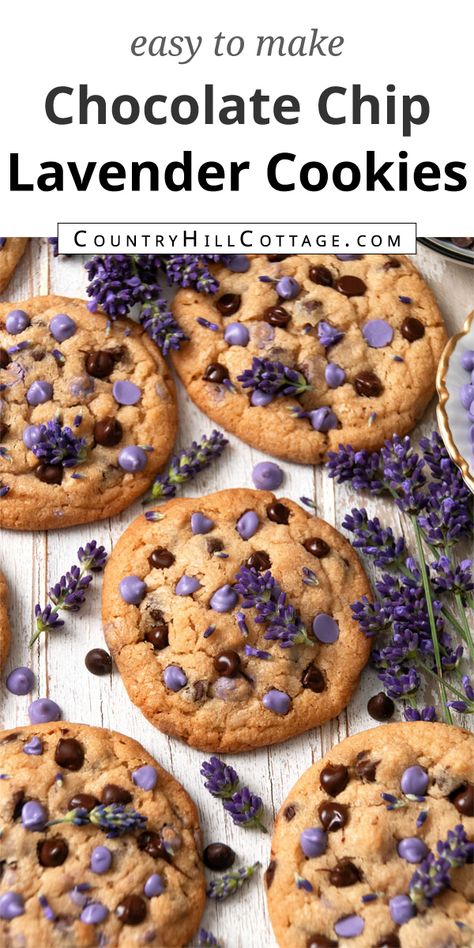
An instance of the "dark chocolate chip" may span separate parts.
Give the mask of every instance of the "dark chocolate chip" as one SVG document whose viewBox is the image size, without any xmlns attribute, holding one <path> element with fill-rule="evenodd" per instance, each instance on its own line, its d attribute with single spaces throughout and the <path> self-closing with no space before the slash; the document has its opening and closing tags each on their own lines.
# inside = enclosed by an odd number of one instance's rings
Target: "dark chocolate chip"
<svg viewBox="0 0 474 948">
<path fill-rule="evenodd" d="M 368 751 L 362 751 L 357 756 L 355 766 L 355 770 L 358 777 L 365 782 L 375 782 L 376 778 L 376 769 L 380 761 L 378 760 L 372 760 Z"/>
<path fill-rule="evenodd" d="M 318 558 L 324 558 L 331 551 L 328 543 L 319 537 L 311 537 L 304 541 L 303 545 L 306 550 L 314 556 Z"/>
<path fill-rule="evenodd" d="M 99 805 L 100 801 L 97 797 L 91 794 L 83 793 L 78 793 L 68 800 L 68 810 L 79 808 L 84 809 L 88 812 Z"/>
<path fill-rule="evenodd" d="M 330 884 L 336 887 L 347 887 L 361 881 L 362 876 L 359 870 L 350 859 L 345 858 L 340 860 L 334 868 L 329 871 L 329 878 Z"/>
<path fill-rule="evenodd" d="M 114 784 L 106 784 L 101 793 L 101 802 L 107 805 L 112 803 L 127 804 L 132 801 L 132 795 L 129 791 L 122 787 Z"/>
<path fill-rule="evenodd" d="M 1 442 L 9 430 L 9 426 L 2 422 L 0 424 L 0 440 Z"/>
<path fill-rule="evenodd" d="M 296 806 L 291 804 L 287 806 L 286 806 L 283 812 L 283 815 L 286 821 L 288 821 L 288 822 L 292 820 L 296 814 Z"/>
<path fill-rule="evenodd" d="M 241 305 L 241 296 L 238 294 L 228 293 L 223 295 L 217 300 L 215 305 L 222 316 L 227 317 L 232 315 L 238 311 Z"/>
<path fill-rule="evenodd" d="M 396 269 L 400 268 L 401 265 L 399 261 L 394 258 L 390 258 L 383 264 L 383 269 L 387 271 L 391 269 Z"/>
<path fill-rule="evenodd" d="M 246 566 L 249 568 L 252 568 L 260 572 L 269 570 L 271 565 L 271 561 L 269 555 L 264 551 L 256 551 L 250 555 L 246 562 Z"/>
<path fill-rule="evenodd" d="M 355 276 L 349 275 L 344 275 L 339 278 L 336 283 L 336 287 L 339 292 L 348 297 L 359 296 L 363 296 L 366 290 L 366 285 L 363 280 Z"/>
<path fill-rule="evenodd" d="M 223 551 L 224 547 L 223 541 L 216 537 L 211 537 L 206 540 L 206 547 L 209 554 L 212 555 L 213 553 Z"/>
<path fill-rule="evenodd" d="M 224 650 L 214 658 L 214 667 L 219 674 L 228 677 L 234 677 L 239 672 L 241 663 L 240 657 L 238 653 L 232 650 Z"/>
<path fill-rule="evenodd" d="M 110 673 L 112 669 L 112 660 L 109 653 L 103 649 L 99 648 L 95 648 L 88 652 L 85 657 L 85 664 L 88 671 L 97 676 L 105 675 Z"/>
<path fill-rule="evenodd" d="M 381 691 L 379 693 L 371 697 L 368 702 L 367 707 L 368 712 L 373 719 L 381 722 L 389 720 L 393 716 L 395 709 L 395 705 L 391 698 Z"/>
<path fill-rule="evenodd" d="M 46 353 L 44 349 L 35 349 L 31 351 L 31 355 L 32 359 L 36 362 L 40 362 L 44 360 Z"/>
<path fill-rule="evenodd" d="M 456 246 L 464 249 L 469 248 L 473 245 L 474 241 L 474 237 L 451 237 L 450 239 L 452 243 Z"/>
<path fill-rule="evenodd" d="M 382 383 L 376 374 L 371 371 L 361 371 L 354 377 L 354 387 L 356 391 L 360 396 L 371 397 L 376 397 L 380 395 L 383 389 Z"/>
<path fill-rule="evenodd" d="M 23 806 L 26 801 L 25 793 L 24 790 L 19 790 L 14 792 L 12 798 L 12 820 L 15 821 L 20 818 Z"/>
<path fill-rule="evenodd" d="M 284 260 L 288 258 L 289 255 L 285 254 L 268 254 L 267 258 L 269 262 L 279 262 Z"/>
<path fill-rule="evenodd" d="M 132 894 L 123 898 L 116 908 L 115 913 L 120 921 L 124 924 L 134 926 L 142 923 L 146 917 L 147 911 L 146 901 L 141 896 Z"/>
<path fill-rule="evenodd" d="M 321 671 L 311 662 L 304 671 L 301 680 L 302 687 L 310 690 L 316 693 L 320 693 L 325 690 L 326 685 L 324 677 Z"/>
<path fill-rule="evenodd" d="M 349 779 L 349 772 L 347 767 L 342 764 L 327 764 L 321 772 L 320 777 L 320 784 L 322 789 L 331 796 L 335 797 L 341 793 L 347 786 Z"/>
<path fill-rule="evenodd" d="M 290 314 L 281 306 L 273 306 L 266 309 L 263 317 L 266 322 L 275 327 L 280 328 L 285 328 L 289 322 L 291 318 Z"/>
<path fill-rule="evenodd" d="M 327 831 L 334 832 L 344 827 L 348 823 L 349 810 L 348 806 L 340 803 L 336 803 L 328 801 L 323 801 L 318 808 L 318 812 L 323 828 Z"/>
<path fill-rule="evenodd" d="M 83 766 L 84 760 L 84 751 L 82 746 L 79 741 L 73 738 L 61 738 L 58 742 L 55 752 L 55 761 L 59 766 L 72 771 L 78 771 Z"/>
<path fill-rule="evenodd" d="M 323 934 L 315 934 L 308 937 L 306 944 L 306 948 L 337 948 L 338 942 L 334 940 L 329 938 Z"/>
<path fill-rule="evenodd" d="M 277 864 L 276 861 L 272 859 L 269 864 L 264 875 L 265 883 L 268 890 L 270 888 L 273 882 Z"/>
<path fill-rule="evenodd" d="M 115 364 L 115 360 L 112 353 L 101 350 L 97 350 L 88 353 L 85 359 L 85 368 L 89 375 L 99 379 L 104 379 L 108 377 L 113 370 Z"/>
<path fill-rule="evenodd" d="M 202 700 L 203 698 L 207 696 L 207 681 L 203 680 L 198 680 L 193 683 L 193 693 L 192 691 L 193 700 L 197 702 Z"/>
<path fill-rule="evenodd" d="M 123 429 L 121 423 L 115 418 L 108 416 L 103 419 L 95 423 L 93 434 L 96 443 L 106 447 L 112 447 L 117 445 L 121 440 L 123 436 Z"/>
<path fill-rule="evenodd" d="M 10 364 L 11 360 L 9 353 L 4 348 L 0 348 L 0 369 L 5 369 Z"/>
<path fill-rule="evenodd" d="M 331 288 L 333 284 L 333 278 L 330 270 L 326 267 L 322 265 L 315 266 L 312 266 L 309 271 L 309 279 L 316 284 Z"/>
<path fill-rule="evenodd" d="M 278 524 L 288 524 L 290 514 L 290 510 L 283 504 L 279 502 L 274 502 L 267 507 L 267 516 L 269 520 Z"/>
<path fill-rule="evenodd" d="M 148 558 L 148 560 L 150 567 L 160 569 L 169 568 L 175 561 L 175 557 L 168 549 L 161 547 L 154 549 Z"/>
<path fill-rule="evenodd" d="M 235 852 L 226 844 L 217 842 L 210 844 L 204 849 L 203 858 L 204 863 L 208 868 L 216 871 L 228 869 L 232 866 L 235 860 Z"/>
<path fill-rule="evenodd" d="M 425 333 L 425 326 L 417 319 L 415 317 L 407 316 L 404 320 L 401 327 L 401 335 L 410 342 L 413 342 L 423 337 Z"/>
<path fill-rule="evenodd" d="M 49 839 L 41 841 L 37 844 L 37 854 L 39 863 L 44 867 L 56 867 L 62 865 L 65 861 L 68 855 L 69 849 L 66 840 L 60 836 L 56 836 Z"/>
<path fill-rule="evenodd" d="M 62 483 L 64 470 L 61 464 L 52 465 L 44 463 L 40 463 L 34 470 L 34 473 L 38 480 L 49 485 L 58 485 Z"/>
<path fill-rule="evenodd" d="M 468 784 L 457 792 L 452 801 L 456 809 L 463 815 L 470 816 L 474 816 L 474 788 L 472 784 Z"/>
<path fill-rule="evenodd" d="M 166 849 L 162 838 L 158 833 L 145 831 L 140 834 L 137 839 L 138 848 L 142 851 L 144 851 L 153 858 L 156 859 L 160 858 L 169 863 L 173 862 L 171 855 Z"/>
<path fill-rule="evenodd" d="M 145 640 L 151 644 L 155 650 L 159 651 L 167 647 L 169 643 L 169 634 L 168 625 L 162 616 L 162 621 L 157 621 L 157 624 L 153 627 L 147 630 L 145 634 Z"/>
<path fill-rule="evenodd" d="M 398 936 L 394 933 L 390 933 L 380 939 L 373 948 L 400 948 L 400 941 Z"/>
<path fill-rule="evenodd" d="M 210 363 L 206 369 L 204 376 L 204 380 L 217 384 L 221 384 L 225 380 L 229 378 L 229 373 L 226 367 L 218 363 Z"/>
</svg>

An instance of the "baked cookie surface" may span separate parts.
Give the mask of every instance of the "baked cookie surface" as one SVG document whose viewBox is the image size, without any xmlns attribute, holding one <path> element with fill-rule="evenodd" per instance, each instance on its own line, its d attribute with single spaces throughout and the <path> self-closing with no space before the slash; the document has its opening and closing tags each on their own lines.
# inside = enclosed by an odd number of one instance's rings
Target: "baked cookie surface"
<svg viewBox="0 0 474 948">
<path fill-rule="evenodd" d="M 172 451 L 177 423 L 174 383 L 155 344 L 132 321 L 122 320 L 110 324 L 104 314 L 90 313 L 83 301 L 45 295 L 19 303 L 0 303 L 0 380 L 2 391 L 0 406 L 0 482 L 7 492 L 0 500 L 0 526 L 15 529 L 56 528 L 103 519 L 122 510 L 145 491 Z"/>
<path fill-rule="evenodd" d="M 0 805 L 2 832 L 0 872 L 0 940 L 3 945 L 41 948 L 106 945 L 123 946 L 148 945 L 161 948 L 185 946 L 198 926 L 205 899 L 204 877 L 200 855 L 200 830 L 195 806 L 181 785 L 135 741 L 115 732 L 83 725 L 60 722 L 0 732 L 0 773 L 7 775 L 0 782 Z M 128 829 L 109 838 L 110 827 L 97 825 L 103 803 L 109 816 L 113 810 L 128 814 Z M 72 809 L 81 814 L 81 826 L 62 821 Z M 48 821 L 60 821 L 47 827 Z"/>
<path fill-rule="evenodd" d="M 352 619 L 350 604 L 371 590 L 362 567 L 351 545 L 330 525 L 310 515 L 289 499 L 277 500 L 271 492 L 238 489 L 222 491 L 205 497 L 173 500 L 159 507 L 160 521 L 152 522 L 142 515 L 129 526 L 113 550 L 104 574 L 102 609 L 105 636 L 131 699 L 155 726 L 203 750 L 240 751 L 284 740 L 336 716 L 350 700 L 371 647 Z M 253 605 L 251 587 L 261 588 L 262 610 Z M 284 611 L 281 593 L 286 595 Z"/>
<path fill-rule="evenodd" d="M 8 605 L 9 597 L 7 584 L 4 576 L 0 571 L 0 672 L 4 665 L 8 654 L 10 642 L 10 628 L 8 610 Z"/>
<path fill-rule="evenodd" d="M 371 255 L 349 260 L 330 255 L 298 255 L 273 260 L 263 255 L 248 256 L 245 272 L 233 272 L 220 263 L 210 266 L 220 285 L 214 297 L 188 288 L 177 291 L 172 310 L 190 340 L 171 354 L 175 367 L 190 396 L 207 415 L 246 442 L 276 456 L 303 463 L 318 463 L 341 443 L 350 443 L 357 449 L 379 449 L 385 438 L 406 433 L 414 427 L 435 391 L 436 368 L 447 338 L 442 318 L 434 296 L 410 260 L 402 256 Z M 282 380 L 274 397 L 267 390 L 275 387 L 274 369 L 263 379 L 268 367 L 255 362 L 255 358 L 290 367 L 300 373 L 299 378 Z M 260 386 L 255 390 L 243 374 L 252 368 Z M 289 384 L 290 392 L 299 394 L 281 394 Z"/>
<path fill-rule="evenodd" d="M 474 874 L 470 862 L 450 870 L 447 883 L 432 900 L 432 904 L 423 904 L 423 885 L 416 896 L 409 886 L 415 871 L 425 872 L 424 860 L 431 851 L 438 860 L 437 843 L 453 832 L 460 852 L 466 853 L 466 843 L 458 843 L 464 833 L 472 843 L 474 835 L 474 735 L 461 729 L 440 724 L 418 723 L 394 723 L 354 735 L 335 747 L 303 774 L 290 792 L 277 817 L 272 844 L 272 858 L 266 874 L 268 905 L 275 934 L 280 948 L 328 948 L 353 944 L 359 948 L 436 948 L 474 945 Z"/>
<path fill-rule="evenodd" d="M 28 242 L 28 238 L 14 238 L 9 237 L 5 238 L 0 238 L 0 294 L 6 288 L 14 271 L 22 256 L 26 248 Z"/>
</svg>

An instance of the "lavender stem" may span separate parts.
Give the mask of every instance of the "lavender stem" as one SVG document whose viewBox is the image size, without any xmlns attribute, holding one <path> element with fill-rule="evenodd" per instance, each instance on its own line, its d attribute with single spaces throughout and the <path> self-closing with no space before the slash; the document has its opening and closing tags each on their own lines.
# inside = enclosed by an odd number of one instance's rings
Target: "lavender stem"
<svg viewBox="0 0 474 948">
<path fill-rule="evenodd" d="M 422 581 L 424 591 L 426 600 L 435 660 L 439 682 L 439 690 L 443 708 L 443 715 L 448 723 L 453 724 L 451 712 L 447 705 L 447 697 L 445 683 L 443 677 L 440 648 L 437 633 L 429 578 L 427 572 L 421 532 L 415 515 L 411 513 L 410 517 L 414 529 Z"/>
</svg>

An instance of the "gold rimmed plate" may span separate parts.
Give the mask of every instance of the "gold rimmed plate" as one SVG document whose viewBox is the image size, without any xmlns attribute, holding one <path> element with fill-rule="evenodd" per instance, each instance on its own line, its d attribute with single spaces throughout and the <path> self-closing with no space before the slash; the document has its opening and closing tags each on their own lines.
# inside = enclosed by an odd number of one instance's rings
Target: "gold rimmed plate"
<svg viewBox="0 0 474 948">
<path fill-rule="evenodd" d="M 474 310 L 467 318 L 461 331 L 453 336 L 446 345 L 438 367 L 436 383 L 439 401 L 437 408 L 437 415 L 440 431 L 447 450 L 454 463 L 460 468 L 463 478 L 474 494 L 474 444 L 470 437 L 470 429 L 473 425 L 460 401 L 460 390 L 462 385 L 471 381 L 470 374 L 464 370 L 461 363 L 462 355 L 469 350 L 474 350 Z"/>
</svg>

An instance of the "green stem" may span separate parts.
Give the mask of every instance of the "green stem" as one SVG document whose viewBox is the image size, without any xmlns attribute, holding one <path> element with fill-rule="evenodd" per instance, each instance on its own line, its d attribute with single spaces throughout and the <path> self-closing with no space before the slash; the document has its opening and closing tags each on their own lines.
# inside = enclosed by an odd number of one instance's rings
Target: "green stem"
<svg viewBox="0 0 474 948">
<path fill-rule="evenodd" d="M 474 643 L 467 619 L 461 595 L 459 592 L 456 592 L 455 597 L 463 628 L 462 636 L 468 647 L 472 658 L 474 659 Z"/>
<path fill-rule="evenodd" d="M 29 648 L 32 648 L 35 643 L 40 636 L 46 630 L 37 628 L 32 636 L 29 643 Z M 56 614 L 60 612 L 63 608 L 64 602 L 59 602 L 53 606 L 51 612 Z M 86 574 L 89 567 L 87 566 L 82 566 L 79 576 L 77 580 L 78 585 L 85 574 Z"/>
<path fill-rule="evenodd" d="M 447 689 L 467 704 L 472 704 L 467 697 L 449 682 L 443 679 L 443 683 Z M 435 679 L 439 681 L 439 677 L 436 672 L 435 672 L 422 662 L 418 662 L 417 665 Z"/>
</svg>

